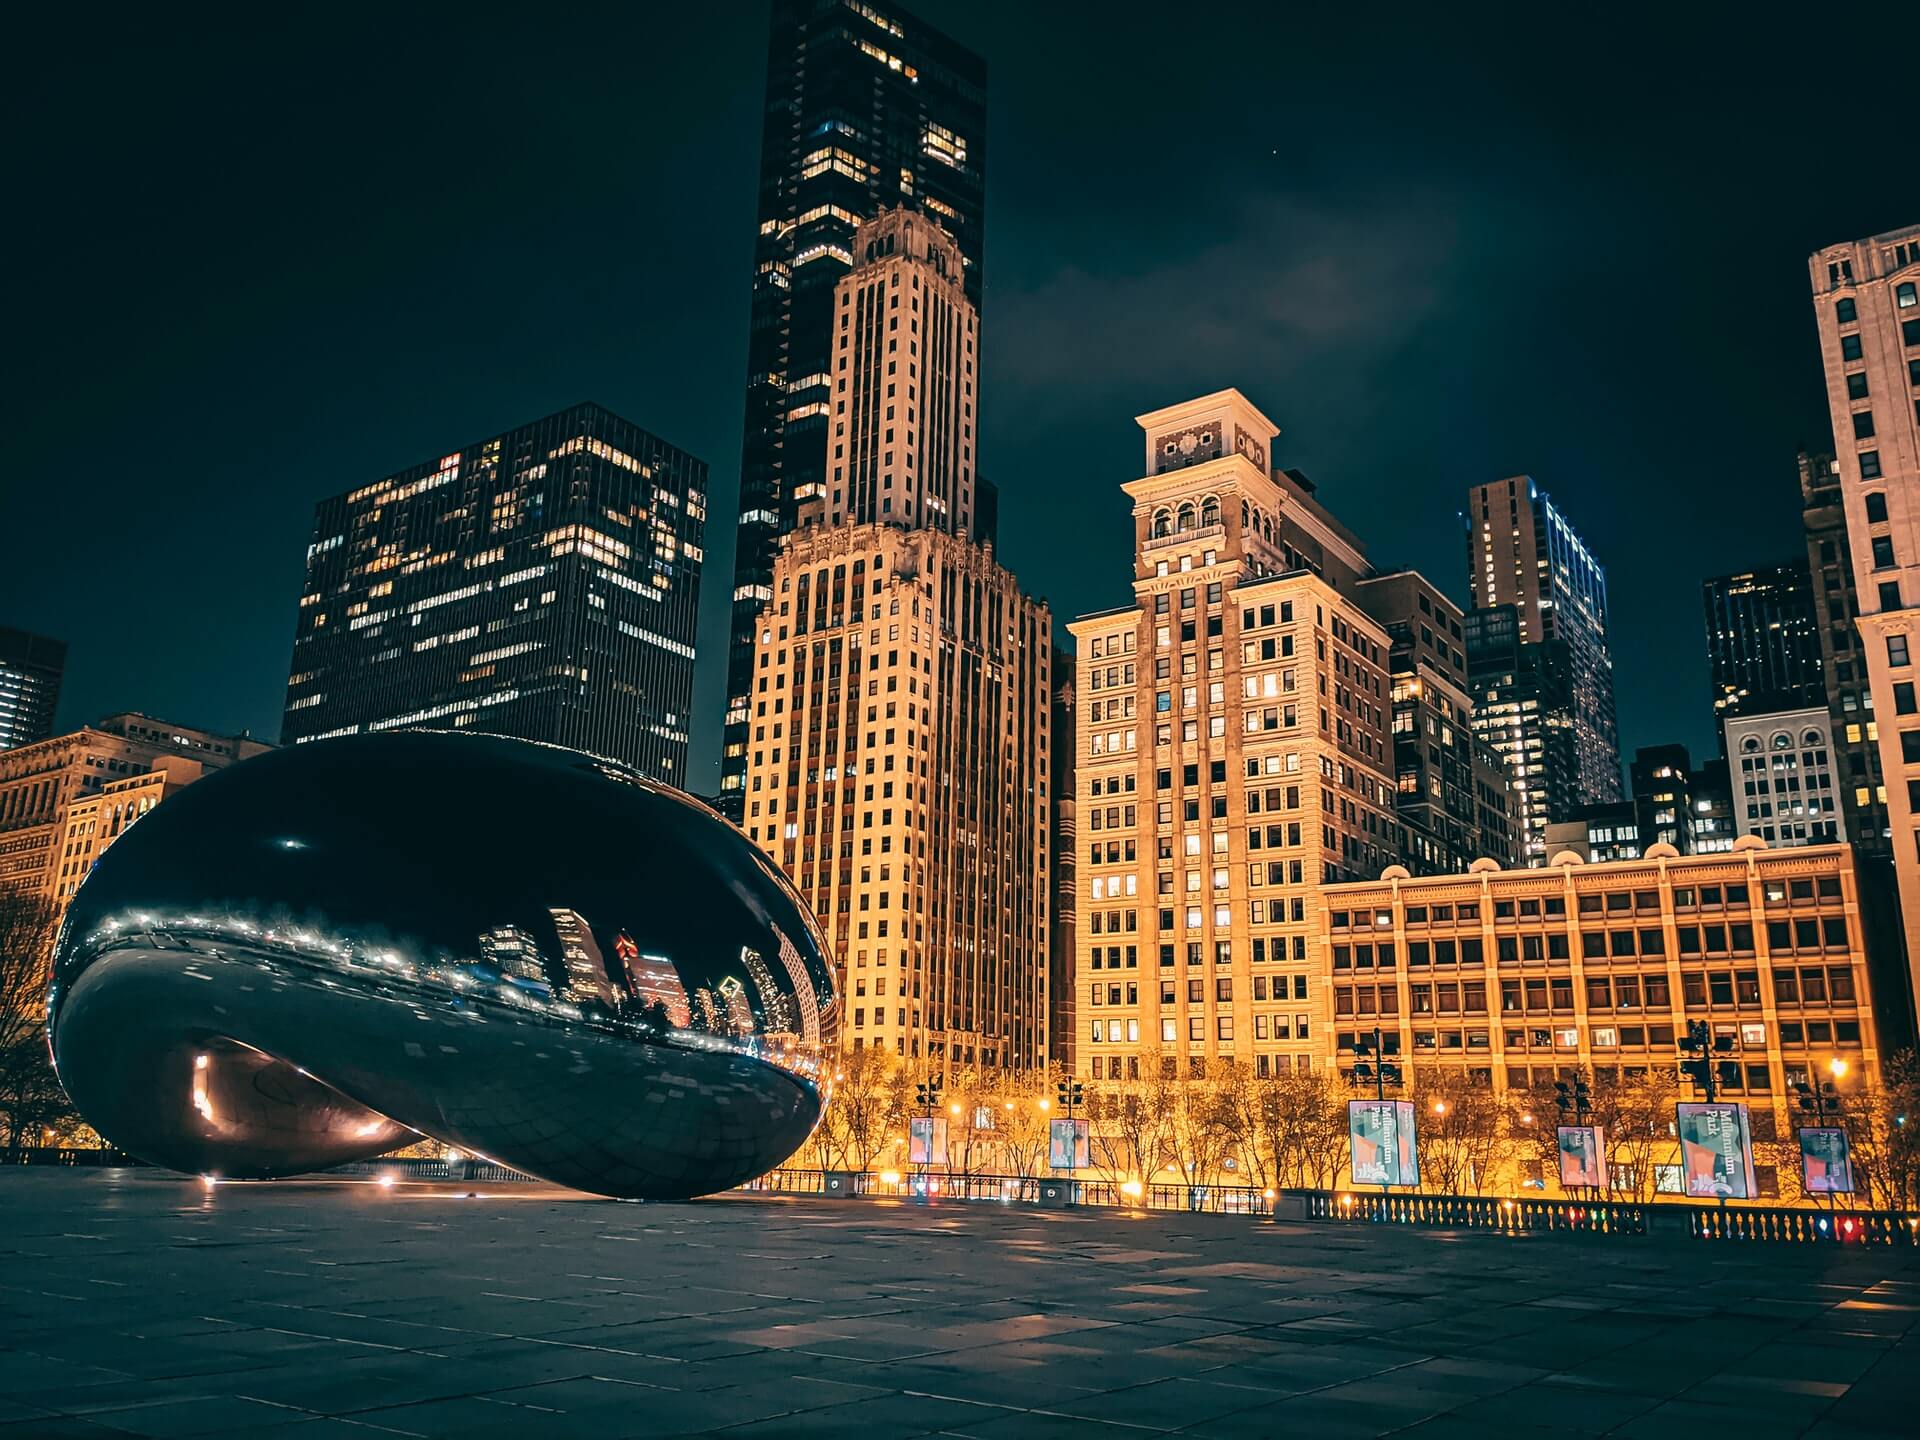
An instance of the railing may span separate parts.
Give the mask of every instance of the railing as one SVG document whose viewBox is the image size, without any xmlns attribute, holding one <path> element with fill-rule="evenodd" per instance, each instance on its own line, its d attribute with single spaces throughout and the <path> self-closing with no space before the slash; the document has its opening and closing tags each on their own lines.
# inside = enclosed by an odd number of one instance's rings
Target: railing
<svg viewBox="0 0 1920 1440">
<path fill-rule="evenodd" d="M 12 1165 L 49 1165 L 75 1167 L 136 1167 L 143 1163 L 121 1151 L 112 1149 L 32 1146 L 0 1151 L 0 1163 Z"/>
<path fill-rule="evenodd" d="M 1645 1235 L 1648 1230 L 1648 1205 L 1610 1201 L 1592 1202 L 1372 1192 L 1366 1191 L 1338 1192 L 1298 1192 L 1306 1201 L 1306 1220 L 1498 1230 L 1511 1233 L 1549 1231 L 1615 1235 Z"/>
<path fill-rule="evenodd" d="M 888 1199 L 931 1204 L 950 1202 L 1237 1215 L 1315 1222 L 1480 1230 L 1506 1234 L 1557 1233 L 1628 1237 L 1668 1235 L 1698 1239 L 1798 1244 L 1858 1244 L 1920 1247 L 1920 1214 L 1605 1200 L 1594 1201 L 1381 1192 L 1377 1190 L 1264 1190 L 1243 1186 L 1119 1183 L 1108 1180 L 959 1174 L 931 1171 L 862 1173 L 791 1168 L 774 1170 L 736 1188 L 734 1193 Z M 496 1162 L 472 1158 L 387 1158 L 340 1166 L 324 1174 L 451 1182 L 522 1183 L 531 1178 Z M 117 1150 L 63 1147 L 22 1147 L 0 1152 L 5 1164 L 80 1167 L 140 1167 L 141 1162 Z"/>
<path fill-rule="evenodd" d="M 1823 1243 L 1920 1246 L 1920 1215 L 1886 1212 L 1817 1211 L 1800 1209 L 1688 1207 L 1687 1212 L 1687 1234 L 1700 1239 L 1808 1243 Z"/>
<path fill-rule="evenodd" d="M 396 1179 L 500 1183 L 527 1182 L 531 1177 L 495 1162 L 473 1158 L 454 1160 L 412 1157 L 356 1162 L 336 1167 L 323 1173 L 346 1176 L 370 1176 L 393 1175 Z"/>
</svg>

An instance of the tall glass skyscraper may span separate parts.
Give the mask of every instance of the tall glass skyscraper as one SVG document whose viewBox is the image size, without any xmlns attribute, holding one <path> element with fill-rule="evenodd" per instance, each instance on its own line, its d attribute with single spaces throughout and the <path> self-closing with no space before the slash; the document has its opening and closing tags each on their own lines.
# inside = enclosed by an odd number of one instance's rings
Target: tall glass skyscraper
<svg viewBox="0 0 1920 1440">
<path fill-rule="evenodd" d="M 1827 694 L 1811 576 L 1805 561 L 1795 561 L 1704 580 L 1702 589 L 1716 730 L 1727 717 L 1826 706 Z"/>
<path fill-rule="evenodd" d="M 720 801 L 725 814 L 741 819 L 756 615 L 769 598 L 779 540 L 796 526 L 795 507 L 826 484 L 831 421 L 834 287 L 853 265 L 854 230 L 884 207 L 907 207 L 930 215 L 959 246 L 966 297 L 979 307 L 984 231 L 986 65 L 983 59 L 898 7 L 855 0 L 774 0 L 769 42 L 738 526 L 733 589 Z M 976 536 L 994 511 L 986 496 L 972 518 Z"/>
<path fill-rule="evenodd" d="M 1526 863 L 1544 864 L 1546 823 L 1565 818 L 1572 807 L 1622 799 L 1605 571 L 1564 516 L 1530 477 L 1517 476 L 1473 487 L 1468 502 L 1470 597 L 1475 612 L 1511 608 L 1509 619 L 1468 616 L 1469 683 L 1475 694 L 1474 729 L 1507 760 Z"/>
<path fill-rule="evenodd" d="M 64 672 L 67 643 L 14 628 L 0 627 L 0 751 L 50 738 Z"/>
<path fill-rule="evenodd" d="M 685 780 L 707 484 L 707 465 L 596 405 L 582 404 L 323 501 L 317 508 L 295 636 L 282 733 L 288 743 L 342 734 L 423 726 L 495 733 L 566 745 L 618 760 L 677 787 Z"/>
</svg>

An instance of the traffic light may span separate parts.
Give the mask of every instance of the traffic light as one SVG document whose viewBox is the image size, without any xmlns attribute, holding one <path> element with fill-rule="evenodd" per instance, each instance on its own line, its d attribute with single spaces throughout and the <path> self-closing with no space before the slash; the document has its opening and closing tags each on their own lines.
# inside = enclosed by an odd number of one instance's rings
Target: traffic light
<svg viewBox="0 0 1920 1440">
<path fill-rule="evenodd" d="M 944 1076 L 935 1075 L 920 1083 L 916 1086 L 916 1103 L 923 1108 L 933 1108 L 939 1106 L 941 1093 L 944 1087 Z"/>
<path fill-rule="evenodd" d="M 1716 1089 L 1714 1063 L 1710 1057 L 1712 1044 L 1707 1024 L 1700 1019 L 1688 1022 L 1687 1032 L 1678 1042 L 1678 1047 L 1684 1057 L 1679 1064 L 1680 1071 L 1703 1089 L 1709 1102 L 1714 1101 Z"/>
<path fill-rule="evenodd" d="M 1056 1082 L 1056 1087 L 1059 1104 L 1070 1111 L 1075 1107 L 1084 1104 L 1084 1086 L 1078 1079 L 1064 1079 Z"/>
<path fill-rule="evenodd" d="M 1401 1081 L 1401 1072 L 1398 1065 L 1383 1059 L 1379 1063 L 1379 1073 L 1382 1084 L 1389 1086 L 1397 1086 Z"/>
</svg>

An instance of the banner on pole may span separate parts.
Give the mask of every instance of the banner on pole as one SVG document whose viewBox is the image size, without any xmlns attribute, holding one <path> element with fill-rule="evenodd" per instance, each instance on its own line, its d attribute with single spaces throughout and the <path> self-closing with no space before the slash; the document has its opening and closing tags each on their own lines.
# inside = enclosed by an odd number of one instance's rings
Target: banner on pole
<svg viewBox="0 0 1920 1440">
<path fill-rule="evenodd" d="M 1349 1103 L 1352 1184 L 1359 1185 L 1381 1185 L 1391 1187 L 1417 1187 L 1419 1180 L 1415 1110 L 1411 1101 L 1355 1100 Z"/>
</svg>

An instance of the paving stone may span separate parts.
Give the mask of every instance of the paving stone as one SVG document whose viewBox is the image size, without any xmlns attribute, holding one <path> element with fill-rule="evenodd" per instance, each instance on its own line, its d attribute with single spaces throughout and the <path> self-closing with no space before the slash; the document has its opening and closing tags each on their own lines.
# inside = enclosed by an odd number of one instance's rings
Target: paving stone
<svg viewBox="0 0 1920 1440">
<path fill-rule="evenodd" d="M 1121 1219 L 1095 1212 L 731 1197 L 683 1205 L 619 1206 L 534 1185 L 493 1187 L 483 1205 L 425 1186 L 376 1187 L 326 1182 L 218 1186 L 149 1173 L 0 1169 L 0 1436 L 418 1436 L 913 1435 L 968 1437 L 1319 1436 L 1741 1433 L 1870 1436 L 1912 1432 L 1911 1377 L 1920 1371 L 1920 1252 L 1701 1244 L 1677 1237 L 1610 1240 L 1296 1225 L 1180 1213 Z"/>
</svg>

